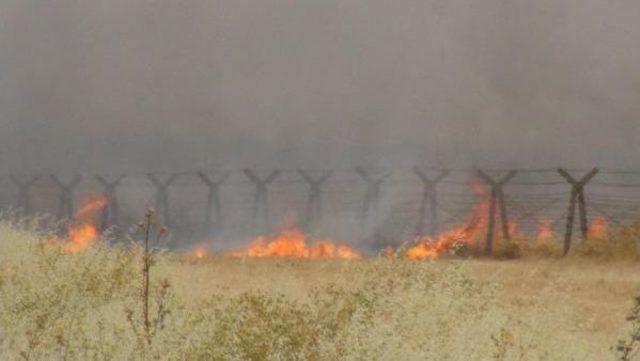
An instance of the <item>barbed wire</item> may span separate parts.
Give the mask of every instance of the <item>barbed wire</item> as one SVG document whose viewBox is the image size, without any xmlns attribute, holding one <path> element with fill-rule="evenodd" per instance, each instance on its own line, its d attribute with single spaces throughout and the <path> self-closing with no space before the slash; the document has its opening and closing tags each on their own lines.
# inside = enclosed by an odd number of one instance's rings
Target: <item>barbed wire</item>
<svg viewBox="0 0 640 361">
<path fill-rule="evenodd" d="M 558 174 L 558 169 L 518 169 L 514 179 L 505 184 L 506 202 L 510 215 L 524 227 L 536 227 L 541 219 L 552 219 L 552 226 L 559 226 L 566 217 L 571 185 Z M 640 170 L 600 169 L 595 180 L 585 185 L 585 191 L 591 216 L 604 216 L 618 223 L 637 218 L 640 213 Z M 399 223 L 410 224 L 418 217 L 417 210 L 421 205 L 422 183 L 411 167 L 370 167 L 370 172 L 377 173 L 391 172 L 391 177 L 382 182 L 381 191 L 386 201 L 383 211 L 387 218 L 400 219 Z M 485 192 L 480 194 L 472 188 L 472 180 L 478 169 L 466 168 L 453 168 L 445 178 L 437 183 L 438 205 L 437 211 L 442 215 L 441 225 L 464 221 L 477 203 L 487 197 L 488 188 L 484 184 Z M 366 184 L 351 167 L 335 169 L 323 187 L 325 202 L 336 207 L 341 205 L 353 213 L 360 212 Z M 230 177 L 221 185 L 223 192 L 233 192 L 241 198 L 236 199 L 225 193 L 226 206 L 249 208 L 255 185 L 242 173 L 242 169 L 220 167 L 209 170 L 208 174 L 230 173 Z M 269 193 L 277 195 L 290 193 L 295 185 L 297 201 L 288 200 L 288 204 L 304 210 L 309 185 L 300 175 L 297 168 L 282 168 L 280 174 L 269 187 Z M 205 191 L 207 186 L 197 176 L 197 171 L 157 172 L 159 176 L 178 175 L 178 180 L 170 186 L 171 196 L 178 198 L 186 189 Z M 146 179 L 147 173 L 135 172 L 127 175 L 119 187 L 123 194 L 145 190 L 141 197 L 152 199 L 155 190 L 153 184 Z M 32 187 L 42 196 L 54 199 L 60 190 L 46 176 Z M 82 189 L 88 189 L 91 184 L 98 192 L 101 188 L 95 180 L 95 174 L 84 173 Z M 201 197 L 190 201 L 189 207 L 205 208 L 207 202 Z M 436 171 L 441 172 L 443 167 L 418 167 L 428 170 L 427 175 L 436 175 Z M 508 168 L 482 169 L 491 174 L 509 172 Z M 587 168 L 565 169 L 573 174 L 591 171 Z M 275 168 L 258 168 L 255 172 L 269 172 Z M 125 205 L 135 204 L 124 197 L 120 202 Z M 11 185 L 7 176 L 1 180 L 7 183 L 7 191 Z M 327 169 L 304 169 L 311 172 L 319 172 Z M 69 174 L 67 178 L 72 178 L 77 174 Z M 24 178 L 24 174 L 16 177 Z"/>
</svg>

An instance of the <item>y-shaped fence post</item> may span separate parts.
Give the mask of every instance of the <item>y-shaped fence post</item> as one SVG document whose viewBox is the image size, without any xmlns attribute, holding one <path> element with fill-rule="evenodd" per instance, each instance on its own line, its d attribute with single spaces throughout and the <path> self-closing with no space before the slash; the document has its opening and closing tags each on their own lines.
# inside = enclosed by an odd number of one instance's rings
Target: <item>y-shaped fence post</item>
<svg viewBox="0 0 640 361">
<path fill-rule="evenodd" d="M 577 180 L 564 169 L 558 168 L 557 171 L 567 182 L 571 184 L 572 188 L 567 216 L 563 255 L 567 255 L 570 249 L 573 229 L 574 217 L 575 215 L 576 201 L 578 204 L 580 219 L 580 223 L 582 234 L 582 238 L 586 240 L 588 233 L 588 228 L 586 204 L 584 193 L 584 186 L 600 171 L 596 168 L 594 168 L 579 180 Z"/>
<path fill-rule="evenodd" d="M 25 216 L 29 216 L 32 214 L 31 201 L 31 189 L 35 183 L 41 179 L 41 176 L 33 176 L 25 181 L 23 181 L 14 176 L 10 176 L 12 181 L 18 188 L 18 192 L 17 201 L 18 207 Z"/>
<path fill-rule="evenodd" d="M 319 225 L 322 215 L 322 186 L 327 179 L 334 173 L 330 170 L 323 171 L 316 179 L 308 172 L 304 170 L 298 170 L 298 172 L 308 185 L 309 187 L 309 193 L 306 206 L 306 210 L 304 224 L 305 230 L 308 231 L 312 230 L 318 223 Z"/>
<path fill-rule="evenodd" d="M 502 234 L 504 239 L 510 241 L 510 236 L 506 205 L 504 195 L 503 186 L 518 173 L 514 169 L 498 180 L 495 180 L 481 170 L 477 170 L 478 175 L 491 189 L 491 193 L 486 243 L 486 250 L 487 254 L 491 255 L 493 250 L 493 243 L 494 235 L 496 206 L 498 206 L 500 214 L 500 220 L 502 228 Z"/>
<path fill-rule="evenodd" d="M 153 185 L 154 185 L 156 190 L 155 195 L 155 204 L 156 212 L 162 215 L 162 221 L 166 226 L 171 227 L 170 209 L 169 202 L 169 188 L 174 181 L 181 175 L 179 174 L 174 174 L 170 175 L 166 180 L 162 180 L 155 174 L 151 173 L 146 176 Z"/>
<path fill-rule="evenodd" d="M 429 179 L 423 171 L 419 167 L 414 167 L 414 173 L 421 179 L 423 186 L 423 191 L 419 211 L 419 216 L 416 233 L 419 236 L 424 234 L 424 226 L 427 210 L 429 207 L 430 219 L 430 234 L 435 235 L 439 232 L 438 217 L 437 184 L 449 174 L 449 170 L 442 170 L 438 176 L 433 179 Z"/>
<path fill-rule="evenodd" d="M 63 218 L 72 219 L 74 212 L 74 195 L 75 187 L 81 182 L 82 178 L 80 175 L 76 175 L 69 183 L 65 183 L 59 179 L 56 175 L 51 175 L 51 178 L 55 184 L 59 187 L 60 191 L 60 195 L 58 213 L 58 218 Z"/>
<path fill-rule="evenodd" d="M 268 185 L 276 179 L 281 172 L 277 170 L 272 171 L 267 177 L 263 179 L 259 177 L 250 169 L 244 169 L 245 174 L 255 186 L 256 188 L 254 195 L 254 202 L 252 216 L 255 227 L 256 225 L 264 233 L 270 232 L 269 212 L 268 203 Z M 261 214 L 262 216 L 262 227 L 258 226 L 258 219 Z"/>
<path fill-rule="evenodd" d="M 127 175 L 123 174 L 113 180 L 111 180 L 107 177 L 96 175 L 96 178 L 103 187 L 104 194 L 108 204 L 103 208 L 101 218 L 101 226 L 103 230 L 112 225 L 118 225 L 119 217 L 119 207 L 116 188 Z"/>
<path fill-rule="evenodd" d="M 206 232 L 208 233 L 213 231 L 214 234 L 218 234 L 222 232 L 223 228 L 223 216 L 221 210 L 220 187 L 226 180 L 229 176 L 228 172 L 223 173 L 211 177 L 205 173 L 201 171 L 197 173 L 202 182 L 208 187 L 208 195 L 206 207 L 204 224 Z M 215 220 L 213 220 L 213 214 L 215 211 Z"/>
</svg>

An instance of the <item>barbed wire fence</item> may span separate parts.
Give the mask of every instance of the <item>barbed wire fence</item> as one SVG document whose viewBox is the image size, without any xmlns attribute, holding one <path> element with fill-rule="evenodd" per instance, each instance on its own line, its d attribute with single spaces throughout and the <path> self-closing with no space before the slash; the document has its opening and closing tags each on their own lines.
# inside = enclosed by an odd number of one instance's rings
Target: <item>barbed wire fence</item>
<svg viewBox="0 0 640 361">
<path fill-rule="evenodd" d="M 82 174 L 49 175 L 41 174 L 14 174 L 2 178 L 2 207 L 26 217 L 44 213 L 67 218 L 87 194 L 104 195 L 109 204 L 100 217 L 103 229 L 114 226 L 124 229 L 135 222 L 148 206 L 157 207 L 163 219 L 169 222 L 174 232 L 173 247 L 186 246 L 192 242 L 213 239 L 220 247 L 251 238 L 255 235 L 288 227 L 298 227 L 314 235 L 376 248 L 388 244 L 397 244 L 423 234 L 429 235 L 452 228 L 466 221 L 475 205 L 484 200 L 490 202 L 489 212 L 498 220 L 509 218 L 522 234 L 534 237 L 542 222 L 547 222 L 568 253 L 576 233 L 585 238 L 592 219 L 602 217 L 614 225 L 620 225 L 640 219 L 640 171 L 605 169 L 445 169 L 430 167 L 394 168 L 359 168 L 337 169 L 202 169 L 178 173 Z M 494 234 L 493 226 L 488 228 L 487 245 L 489 252 Z M 504 221 L 503 227 L 497 232 L 510 236 Z"/>
</svg>

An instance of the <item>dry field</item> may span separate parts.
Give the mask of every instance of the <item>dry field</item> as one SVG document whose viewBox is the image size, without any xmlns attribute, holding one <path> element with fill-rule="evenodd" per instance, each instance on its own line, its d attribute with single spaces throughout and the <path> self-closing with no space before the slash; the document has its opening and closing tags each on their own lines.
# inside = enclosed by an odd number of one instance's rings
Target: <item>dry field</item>
<svg viewBox="0 0 640 361">
<path fill-rule="evenodd" d="M 151 335 L 144 335 L 140 300 L 141 278 L 140 248 L 129 244 L 113 247 L 97 244 L 77 254 L 68 254 L 28 227 L 0 224 L 0 360 L 438 360 L 619 360 L 611 348 L 628 335 L 631 325 L 624 319 L 640 291 L 640 274 L 634 261 L 570 257 L 566 259 L 530 258 L 509 261 L 487 260 L 460 260 L 412 261 L 380 259 L 354 260 L 299 260 L 214 258 L 196 262 L 172 253 L 159 253 L 151 270 Z"/>
</svg>

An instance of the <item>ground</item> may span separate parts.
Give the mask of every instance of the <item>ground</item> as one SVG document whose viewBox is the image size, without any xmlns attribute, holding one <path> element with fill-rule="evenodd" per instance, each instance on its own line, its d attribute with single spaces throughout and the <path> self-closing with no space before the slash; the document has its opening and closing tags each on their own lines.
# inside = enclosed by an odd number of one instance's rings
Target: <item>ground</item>
<svg viewBox="0 0 640 361">
<path fill-rule="evenodd" d="M 168 251 L 157 254 L 151 270 L 150 331 L 145 334 L 141 308 L 140 249 L 130 243 L 112 247 L 99 243 L 80 253 L 68 254 L 35 231 L 5 223 L 0 226 L 0 316 L 0 340 L 3 359 L 56 360 L 160 359 L 175 360 L 529 360 L 616 360 L 614 346 L 630 332 L 625 318 L 640 290 L 640 276 L 635 262 L 575 257 L 564 258 L 529 258 L 505 261 L 486 259 L 443 259 L 421 262 L 380 258 L 357 260 L 294 260 L 215 257 L 198 262 Z"/>
</svg>

